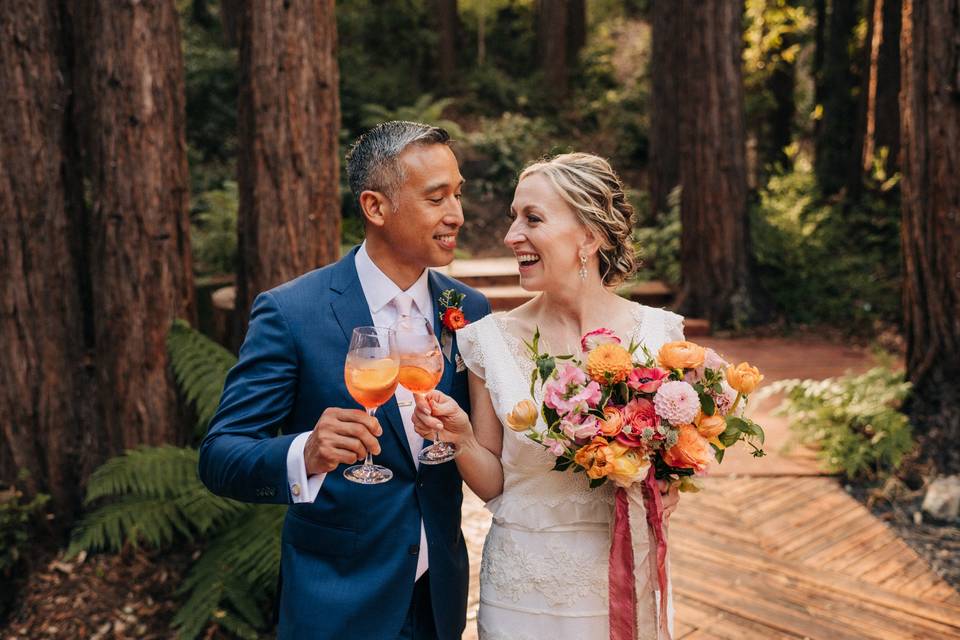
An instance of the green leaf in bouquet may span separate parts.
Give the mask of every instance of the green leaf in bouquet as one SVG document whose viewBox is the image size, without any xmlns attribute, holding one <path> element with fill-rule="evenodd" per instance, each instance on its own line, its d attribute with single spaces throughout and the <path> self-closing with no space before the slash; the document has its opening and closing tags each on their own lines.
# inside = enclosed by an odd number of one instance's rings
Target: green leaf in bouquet
<svg viewBox="0 0 960 640">
<path fill-rule="evenodd" d="M 715 445 L 711 444 L 714 449 L 715 455 L 716 460 L 718 464 L 723 462 L 722 461 L 725 453 L 725 449 L 720 448 Z"/>
<path fill-rule="evenodd" d="M 574 461 L 570 458 L 560 456 L 555 459 L 553 470 L 556 471 L 565 471 L 573 465 Z M 575 472 L 584 470 L 580 467 L 579 469 L 574 469 Z"/>
<path fill-rule="evenodd" d="M 559 415 L 556 410 L 550 407 L 544 406 L 542 410 L 542 414 L 544 419 L 545 424 L 550 428 L 554 427 L 560 420 Z"/>
<path fill-rule="evenodd" d="M 538 378 L 539 372 L 538 368 L 534 367 L 533 371 L 531 373 L 530 389 L 530 393 L 531 397 L 535 397 L 535 385 Z"/>
<path fill-rule="evenodd" d="M 652 367 L 656 365 L 655 359 L 650 352 L 648 348 L 645 344 L 641 344 L 640 347 L 645 359 L 643 363 L 644 367 Z"/>
<path fill-rule="evenodd" d="M 606 476 L 601 478 L 591 479 L 588 486 L 592 489 L 602 486 L 607 480 Z"/>
<path fill-rule="evenodd" d="M 741 432 L 735 424 L 731 424 L 731 417 L 729 415 L 726 419 L 727 423 L 727 427 L 725 431 L 718 436 L 721 443 L 726 447 L 731 446 L 738 441 L 741 435 Z M 733 420 L 739 420 L 739 418 L 733 418 Z"/>
<path fill-rule="evenodd" d="M 698 394 L 702 412 L 708 416 L 713 416 L 715 412 L 715 402 L 712 396 L 703 391 L 698 389 Z"/>
<path fill-rule="evenodd" d="M 546 355 L 541 355 L 536 360 L 536 368 L 539 373 L 541 381 L 541 388 L 550 377 L 556 369 L 556 363 L 554 357 Z"/>
<path fill-rule="evenodd" d="M 613 391 L 612 387 L 603 387 L 601 393 L 601 397 L 598 403 L 598 407 L 602 409 L 607 404 Z"/>
</svg>

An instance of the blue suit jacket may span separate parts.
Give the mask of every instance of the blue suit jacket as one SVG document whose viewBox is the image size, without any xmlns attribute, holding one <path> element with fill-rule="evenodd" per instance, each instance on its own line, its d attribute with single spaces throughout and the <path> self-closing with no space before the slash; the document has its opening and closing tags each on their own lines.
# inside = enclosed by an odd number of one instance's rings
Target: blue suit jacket
<svg viewBox="0 0 960 640">
<path fill-rule="evenodd" d="M 373 324 L 355 267 L 354 250 L 337 263 L 306 274 L 257 297 L 237 365 L 229 373 L 218 410 L 200 450 L 200 477 L 213 493 L 248 502 L 291 504 L 283 526 L 279 637 L 293 639 L 328 638 L 391 639 L 397 637 L 406 616 L 415 579 L 421 518 L 427 535 L 431 593 L 436 627 L 440 638 L 459 639 L 464 628 L 468 578 L 467 553 L 460 528 L 461 482 L 455 463 L 415 466 L 395 398 L 376 412 L 384 431 L 379 440 L 382 452 L 375 460 L 395 472 L 392 481 L 378 485 L 358 485 L 342 478 L 343 466 L 327 474 L 314 503 L 292 504 L 287 477 L 286 454 L 295 435 L 311 429 L 327 407 L 358 407 L 346 390 L 342 371 L 353 327 Z M 462 310 L 470 322 L 490 313 L 489 303 L 478 291 L 431 271 L 428 284 L 435 303 L 444 289 L 455 289 L 466 294 Z M 469 408 L 466 371 L 455 372 L 456 343 L 438 388 Z M 440 336 L 439 309 L 434 324 Z"/>
</svg>

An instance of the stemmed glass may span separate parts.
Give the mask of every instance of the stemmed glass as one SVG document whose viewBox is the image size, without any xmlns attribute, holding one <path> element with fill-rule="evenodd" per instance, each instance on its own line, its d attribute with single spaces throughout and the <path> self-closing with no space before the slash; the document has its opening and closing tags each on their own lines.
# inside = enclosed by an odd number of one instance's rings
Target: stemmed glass
<svg viewBox="0 0 960 640">
<path fill-rule="evenodd" d="M 396 343 L 396 334 L 392 329 L 371 326 L 353 328 L 349 349 L 344 366 L 344 375 L 347 388 L 354 400 L 364 407 L 369 415 L 373 416 L 377 408 L 392 398 L 397 387 L 400 364 Z M 369 450 L 364 463 L 347 468 L 344 472 L 345 479 L 362 484 L 377 484 L 386 482 L 393 477 L 393 472 L 385 467 L 373 464 Z"/>
<path fill-rule="evenodd" d="M 400 361 L 399 384 L 415 394 L 422 395 L 434 390 L 442 377 L 444 365 L 442 353 L 429 321 L 421 317 L 403 317 L 394 325 Z M 440 441 L 439 434 L 434 443 L 422 449 L 417 457 L 422 464 L 440 464 L 452 460 L 458 452 L 454 445 Z"/>
</svg>

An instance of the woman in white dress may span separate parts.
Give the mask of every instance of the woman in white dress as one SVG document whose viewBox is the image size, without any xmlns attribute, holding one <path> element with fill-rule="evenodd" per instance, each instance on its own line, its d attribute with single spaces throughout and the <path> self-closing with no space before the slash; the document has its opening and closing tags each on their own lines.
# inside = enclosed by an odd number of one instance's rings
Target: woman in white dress
<svg viewBox="0 0 960 640">
<path fill-rule="evenodd" d="M 605 159 L 576 152 L 531 165 L 521 174 L 511 208 L 512 224 L 503 242 L 518 256 L 521 286 L 539 295 L 511 312 L 492 314 L 457 331 L 458 346 L 469 371 L 471 418 L 448 397 L 435 391 L 428 403 L 420 397 L 413 421 L 420 434 L 432 438 L 437 432 L 462 450 L 456 461 L 462 477 L 493 513 L 493 524 L 485 542 L 480 579 L 479 635 L 482 640 L 608 639 L 608 559 L 614 498 L 610 483 L 591 491 L 583 474 L 552 472 L 554 457 L 523 434 L 504 428 L 506 416 L 520 400 L 528 398 L 533 363 L 522 342 L 539 329 L 542 349 L 555 354 L 580 352 L 580 336 L 600 326 L 614 330 L 627 345 L 632 339 L 647 346 L 654 354 L 664 342 L 683 339 L 681 317 L 665 310 L 638 305 L 615 294 L 613 288 L 634 272 L 636 262 L 632 240 L 633 210 L 625 198 L 621 182 Z M 648 554 L 646 562 L 637 562 L 637 638 L 658 640 L 658 596 Z M 649 530 L 634 523 L 635 557 L 650 553 Z M 672 490 L 663 498 L 668 513 L 677 505 L 676 491 Z"/>
</svg>

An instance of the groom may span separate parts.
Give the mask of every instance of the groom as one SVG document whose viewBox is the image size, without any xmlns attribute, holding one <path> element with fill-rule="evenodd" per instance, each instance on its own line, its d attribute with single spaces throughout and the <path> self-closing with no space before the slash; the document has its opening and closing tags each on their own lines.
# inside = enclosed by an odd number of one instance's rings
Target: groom
<svg viewBox="0 0 960 640">
<path fill-rule="evenodd" d="M 338 262 L 303 275 L 256 297 L 239 361 L 228 376 L 219 408 L 200 450 L 200 476 L 210 491 L 246 502 L 290 504 L 283 528 L 278 638 L 293 640 L 339 638 L 376 639 L 460 638 L 464 628 L 468 576 L 467 553 L 460 528 L 461 480 L 455 464 L 419 465 L 417 455 L 424 442 L 412 428 L 413 396 L 403 388 L 371 418 L 351 399 L 344 384 L 343 367 L 353 327 L 369 325 L 389 326 L 402 314 L 432 319 L 438 339 L 443 328 L 439 299 L 450 290 L 466 294 L 461 309 L 467 320 L 473 322 L 491 311 L 480 293 L 427 268 L 450 264 L 463 218 L 460 197 L 463 180 L 445 130 L 411 122 L 386 122 L 358 138 L 347 159 L 348 180 L 365 218 L 365 241 Z M 468 407 L 467 378 L 454 341 L 446 340 L 444 373 L 438 388 Z M 368 451 L 395 474 L 391 481 L 377 485 L 358 485 L 343 478 L 343 469 L 363 459 Z"/>
</svg>

